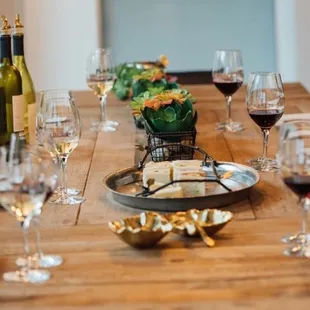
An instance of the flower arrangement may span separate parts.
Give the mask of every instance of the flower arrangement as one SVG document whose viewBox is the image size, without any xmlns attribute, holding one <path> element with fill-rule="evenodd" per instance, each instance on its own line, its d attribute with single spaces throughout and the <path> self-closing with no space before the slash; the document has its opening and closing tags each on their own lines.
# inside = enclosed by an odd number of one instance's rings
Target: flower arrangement
<svg viewBox="0 0 310 310">
<path fill-rule="evenodd" d="M 134 76 L 139 76 L 143 71 L 148 70 L 152 68 L 160 68 L 160 71 L 164 70 L 168 66 L 169 62 L 168 58 L 164 55 L 161 55 L 157 61 L 151 62 L 144 62 L 124 63 L 116 67 L 115 71 L 116 75 L 116 80 L 113 86 L 113 90 L 117 97 L 121 100 L 125 100 L 133 95 L 132 86 L 134 80 Z"/>
<path fill-rule="evenodd" d="M 168 81 L 166 75 L 161 68 L 152 68 L 142 72 L 142 73 L 137 75 L 133 77 L 134 81 L 132 85 L 132 89 L 133 97 L 136 97 L 142 93 L 143 93 L 151 88 L 158 88 L 167 90 L 171 89 L 175 89 L 179 88 L 177 83 Z"/>
<path fill-rule="evenodd" d="M 193 130 L 197 121 L 197 113 L 193 108 L 193 104 L 194 100 L 186 90 L 182 89 L 163 90 L 163 88 L 155 89 L 157 88 L 151 88 L 151 89 L 138 96 L 133 98 L 133 101 L 129 104 L 132 110 L 132 114 L 137 117 L 143 117 L 144 122 L 149 132 L 168 132 L 189 131 Z"/>
</svg>

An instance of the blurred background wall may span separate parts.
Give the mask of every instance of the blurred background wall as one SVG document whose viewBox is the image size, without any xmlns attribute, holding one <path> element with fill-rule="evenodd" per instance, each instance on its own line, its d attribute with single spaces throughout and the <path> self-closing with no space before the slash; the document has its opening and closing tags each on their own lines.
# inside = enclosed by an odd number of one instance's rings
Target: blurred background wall
<svg viewBox="0 0 310 310">
<path fill-rule="evenodd" d="M 281 73 L 285 82 L 299 81 L 310 90 L 310 20 L 308 16 L 310 11 L 310 0 L 128 0 L 0 0 L 0 13 L 6 15 L 13 22 L 15 13 L 20 13 L 24 21 L 26 36 L 25 41 L 28 64 L 37 89 L 56 88 L 86 89 L 85 76 L 86 58 L 93 47 L 112 45 L 118 62 L 140 60 L 154 60 L 161 54 L 166 54 L 171 62 L 169 71 L 205 71 L 211 69 L 214 51 L 218 48 L 240 48 L 243 53 L 246 73 L 257 70 L 277 71 Z"/>
<path fill-rule="evenodd" d="M 251 71 L 261 70 L 274 71 L 276 66 L 274 20 L 274 0 L 140 0 L 103 0 L 103 35 L 105 44 L 113 47 L 117 59 L 122 62 L 137 60 L 150 60 L 155 59 L 161 54 L 167 55 L 170 60 L 169 71 L 181 71 L 208 70 L 212 69 L 213 58 L 215 50 L 219 48 L 237 48 L 242 50 L 246 75 Z"/>
</svg>

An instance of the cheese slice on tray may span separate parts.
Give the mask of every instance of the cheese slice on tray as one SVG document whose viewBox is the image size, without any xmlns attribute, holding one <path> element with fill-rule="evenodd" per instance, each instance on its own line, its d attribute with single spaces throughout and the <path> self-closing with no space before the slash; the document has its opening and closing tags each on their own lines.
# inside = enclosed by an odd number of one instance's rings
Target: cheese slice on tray
<svg viewBox="0 0 310 310">
<path fill-rule="evenodd" d="M 181 186 L 169 186 L 167 187 L 162 189 L 150 196 L 150 197 L 161 198 L 180 198 L 184 197 L 184 195 L 183 190 Z"/>
<path fill-rule="evenodd" d="M 180 183 L 175 183 L 176 186 L 178 186 L 182 187 L 184 194 L 185 198 L 186 197 L 205 196 L 206 192 L 206 183 L 204 182 L 184 182 Z M 174 180 L 203 180 L 207 177 L 204 174 L 204 173 L 192 171 L 174 171 Z"/>
<path fill-rule="evenodd" d="M 143 185 L 144 187 L 148 187 L 148 180 L 153 179 L 154 179 L 154 182 L 165 184 L 170 183 L 171 181 L 171 170 L 170 168 L 160 167 L 156 167 L 152 168 L 147 168 L 143 170 Z"/>
</svg>

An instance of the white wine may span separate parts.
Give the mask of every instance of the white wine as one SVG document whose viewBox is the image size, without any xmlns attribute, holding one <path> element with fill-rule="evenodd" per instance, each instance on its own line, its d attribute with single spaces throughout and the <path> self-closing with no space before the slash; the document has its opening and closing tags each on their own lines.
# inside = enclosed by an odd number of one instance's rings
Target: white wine
<svg viewBox="0 0 310 310">
<path fill-rule="evenodd" d="M 88 87 L 93 91 L 96 96 L 101 97 L 105 95 L 112 89 L 114 82 L 114 76 L 108 74 L 106 75 L 102 74 L 104 75 L 90 75 L 90 76 L 87 80 Z"/>
<path fill-rule="evenodd" d="M 57 155 L 60 156 L 66 157 L 67 156 L 77 147 L 79 140 L 77 137 L 54 137 L 53 140 L 54 147 Z"/>
<path fill-rule="evenodd" d="M 31 194 L 31 195 L 27 192 L 19 192 L 17 189 L 15 192 L 13 187 L 9 188 L 5 191 L 0 191 L 0 202 L 3 207 L 11 214 L 15 216 L 18 221 L 22 222 L 29 216 L 31 216 L 41 208 L 45 199 L 46 194 L 42 185 L 42 190 L 41 190 L 35 194 Z"/>
<path fill-rule="evenodd" d="M 21 24 L 19 15 L 16 15 L 13 36 L 13 62 L 14 66 L 18 69 L 21 75 L 22 81 L 22 92 L 24 96 L 24 130 L 26 137 L 26 141 L 29 143 L 34 143 L 35 139 L 35 126 L 36 108 L 35 101 L 36 101 L 34 85 L 31 76 L 27 67 L 24 52 L 24 40 L 23 25 Z"/>
<path fill-rule="evenodd" d="M 17 68 L 12 64 L 11 41 L 11 27 L 8 23 L 7 19 L 2 15 L 2 25 L 0 31 L 0 113 L 0 144 L 8 143 L 10 136 L 12 132 L 18 132 L 20 133 L 24 131 L 24 123 L 23 119 L 24 105 L 24 101 L 22 93 L 22 83 L 21 76 Z"/>
</svg>

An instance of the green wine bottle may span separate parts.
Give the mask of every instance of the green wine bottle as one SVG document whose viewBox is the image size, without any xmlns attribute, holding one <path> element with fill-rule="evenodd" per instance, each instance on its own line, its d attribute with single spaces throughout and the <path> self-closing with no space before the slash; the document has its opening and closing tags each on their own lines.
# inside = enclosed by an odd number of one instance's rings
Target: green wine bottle
<svg viewBox="0 0 310 310">
<path fill-rule="evenodd" d="M 17 132 L 21 135 L 24 131 L 24 97 L 22 94 L 22 83 L 21 76 L 17 68 L 12 64 L 11 41 L 11 27 L 4 15 L 1 17 L 2 25 L 0 29 L 0 122 L 1 120 L 0 139 L 2 144 L 7 143 L 12 132 Z M 3 122 L 6 122 L 6 131 L 4 132 L 5 127 Z"/>
<path fill-rule="evenodd" d="M 22 89 L 24 97 L 24 130 L 26 137 L 27 142 L 32 144 L 35 140 L 35 129 L 36 107 L 35 103 L 36 99 L 34 85 L 31 76 L 27 67 L 24 52 L 24 37 L 23 26 L 20 21 L 20 17 L 17 13 L 15 20 L 13 35 L 13 65 L 17 68 L 21 75 L 22 81 Z"/>
</svg>

